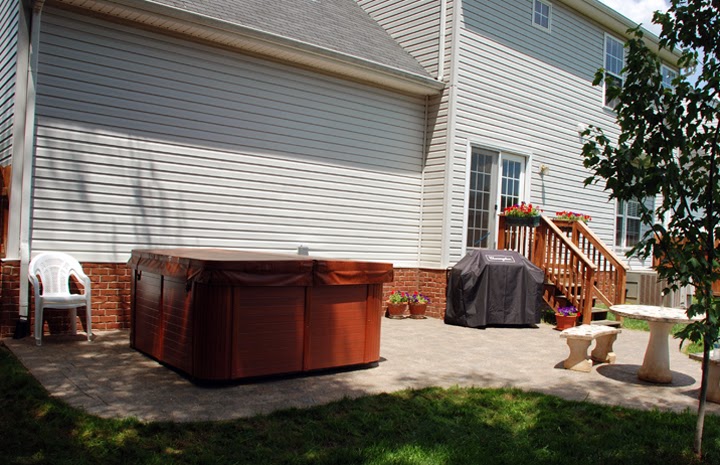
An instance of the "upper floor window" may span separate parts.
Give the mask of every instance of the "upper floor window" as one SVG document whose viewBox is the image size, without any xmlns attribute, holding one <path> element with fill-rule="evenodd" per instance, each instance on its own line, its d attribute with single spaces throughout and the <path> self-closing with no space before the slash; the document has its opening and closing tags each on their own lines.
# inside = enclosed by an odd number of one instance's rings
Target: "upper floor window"
<svg viewBox="0 0 720 465">
<path fill-rule="evenodd" d="M 533 25 L 549 30 L 550 26 L 551 8 L 552 8 L 551 4 L 545 1 L 539 0 L 534 0 L 533 19 Z"/>
<path fill-rule="evenodd" d="M 664 65 L 661 66 L 662 84 L 664 88 L 670 89 L 674 89 L 673 80 L 679 75 L 676 71 Z"/>
<path fill-rule="evenodd" d="M 606 34 L 605 39 L 605 69 L 606 77 L 610 78 L 611 82 L 617 86 L 622 87 L 623 81 L 622 71 L 624 67 L 624 43 Z M 607 91 L 610 85 L 606 79 L 604 97 L 604 103 L 606 107 L 614 108 L 617 102 L 616 100 L 611 100 L 608 95 Z"/>
</svg>

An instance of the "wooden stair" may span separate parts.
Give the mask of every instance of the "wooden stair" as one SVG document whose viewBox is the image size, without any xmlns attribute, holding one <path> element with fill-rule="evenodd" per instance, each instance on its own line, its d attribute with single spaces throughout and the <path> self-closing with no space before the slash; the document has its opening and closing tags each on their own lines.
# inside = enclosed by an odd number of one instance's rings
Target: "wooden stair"
<svg viewBox="0 0 720 465">
<path fill-rule="evenodd" d="M 514 250 L 522 254 L 544 271 L 546 282 L 543 291 L 543 298 L 550 307 L 555 309 L 565 306 L 574 306 L 583 314 L 582 320 L 584 324 L 603 324 L 609 326 L 617 326 L 621 323 L 607 319 L 607 309 L 595 307 L 596 302 L 609 306 L 624 303 L 625 297 L 627 265 L 620 261 L 612 252 L 584 223 L 555 221 L 541 215 L 540 225 L 533 227 L 507 225 L 502 214 L 499 219 L 500 234 L 498 242 L 498 249 Z"/>
</svg>

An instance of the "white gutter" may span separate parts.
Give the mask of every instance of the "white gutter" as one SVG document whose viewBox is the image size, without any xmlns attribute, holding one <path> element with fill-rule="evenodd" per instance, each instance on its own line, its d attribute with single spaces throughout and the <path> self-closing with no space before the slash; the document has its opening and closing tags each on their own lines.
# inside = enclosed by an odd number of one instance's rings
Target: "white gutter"
<svg viewBox="0 0 720 465">
<path fill-rule="evenodd" d="M 440 5 L 440 13 L 439 36 L 438 66 L 436 79 L 441 82 L 443 81 L 444 77 L 445 55 L 445 41 L 446 27 L 447 5 L 447 0 L 441 0 Z"/>
<path fill-rule="evenodd" d="M 23 153 L 21 198 L 20 235 L 20 278 L 19 312 L 21 318 L 28 318 L 29 296 L 29 289 L 28 272 L 30 257 L 30 246 L 31 210 L 32 194 L 31 190 L 34 154 L 35 113 L 37 72 L 40 36 L 41 15 L 45 0 L 36 0 L 33 5 L 33 9 L 30 34 L 30 53 L 27 77 L 27 86 L 25 110 L 25 140 Z"/>
<path fill-rule="evenodd" d="M 460 50 L 462 0 L 454 0 L 453 7 L 451 61 L 450 79 L 448 91 L 448 113 L 445 167 L 443 217 L 441 239 L 441 267 L 445 268 L 449 265 L 449 261 L 452 215 L 452 193 L 454 158 L 454 151 L 456 132 L 457 86 L 458 82 Z"/>
</svg>

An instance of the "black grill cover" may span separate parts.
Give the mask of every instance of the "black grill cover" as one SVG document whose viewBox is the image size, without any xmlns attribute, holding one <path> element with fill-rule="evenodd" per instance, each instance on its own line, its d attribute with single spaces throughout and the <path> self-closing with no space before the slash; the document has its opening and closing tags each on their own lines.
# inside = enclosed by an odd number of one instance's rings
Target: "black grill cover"
<svg viewBox="0 0 720 465">
<path fill-rule="evenodd" d="M 483 327 L 489 325 L 527 325 L 540 323 L 544 272 L 517 252 L 501 250 L 475 250 L 470 252 L 453 267 L 448 280 L 445 322 L 449 324 L 471 327 Z"/>
</svg>

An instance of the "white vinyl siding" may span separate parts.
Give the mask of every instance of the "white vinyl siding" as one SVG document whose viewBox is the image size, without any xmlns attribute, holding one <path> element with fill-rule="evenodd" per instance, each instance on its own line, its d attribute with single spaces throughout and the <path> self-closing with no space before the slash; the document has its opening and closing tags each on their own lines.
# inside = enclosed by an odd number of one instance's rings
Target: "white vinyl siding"
<svg viewBox="0 0 720 465">
<path fill-rule="evenodd" d="M 423 169 L 423 191 L 420 254 L 420 266 L 446 266 L 446 259 L 443 255 L 443 229 L 445 218 L 445 196 L 446 174 L 449 88 L 447 86 L 441 95 L 431 96 L 428 100 L 427 143 L 425 161 Z M 359 4 L 397 41 L 426 68 L 431 75 L 436 76 L 438 72 L 440 37 L 440 18 L 441 0 L 358 0 Z M 447 0 L 443 81 L 447 84 L 450 80 L 451 66 L 451 41 L 453 10 L 455 2 Z"/>
<path fill-rule="evenodd" d="M 3 0 L 0 6 L 0 165 L 8 164 L 12 154 L 14 108 L 18 41 L 19 0 Z"/>
<path fill-rule="evenodd" d="M 48 9 L 43 17 L 38 100 L 37 154 L 33 219 L 33 250 L 65 250 L 84 260 L 125 261 L 131 249 L 139 247 L 195 246 L 293 252 L 304 243 L 313 255 L 387 261 L 403 266 L 416 266 L 419 237 L 424 100 L 358 84 L 128 27 Z"/>
<path fill-rule="evenodd" d="M 440 23 L 440 0 L 357 0 L 357 3 L 424 67 L 431 75 L 436 76 L 438 68 Z"/>
<path fill-rule="evenodd" d="M 543 209 L 545 214 L 551 216 L 557 211 L 570 210 L 590 214 L 593 218 L 590 227 L 608 244 L 613 244 L 615 212 L 614 203 L 608 201 L 608 196 L 599 185 L 584 186 L 584 179 L 590 174 L 583 166 L 579 128 L 589 124 L 604 127 L 612 138 L 615 128 L 613 115 L 598 105 L 602 98 L 602 88 L 592 86 L 595 71 L 603 66 L 604 30 L 556 2 L 552 9 L 553 33 L 549 34 L 535 27 L 528 21 L 529 3 L 525 0 L 465 0 L 463 4 L 463 24 L 459 62 L 457 134 L 454 144 L 451 201 L 450 264 L 457 262 L 464 252 L 463 236 L 464 196 L 468 144 L 476 143 L 513 153 L 532 155 L 532 162 L 525 168 L 530 177 L 529 201 Z M 541 178 L 538 167 L 543 164 L 549 167 L 548 173 Z"/>
</svg>

